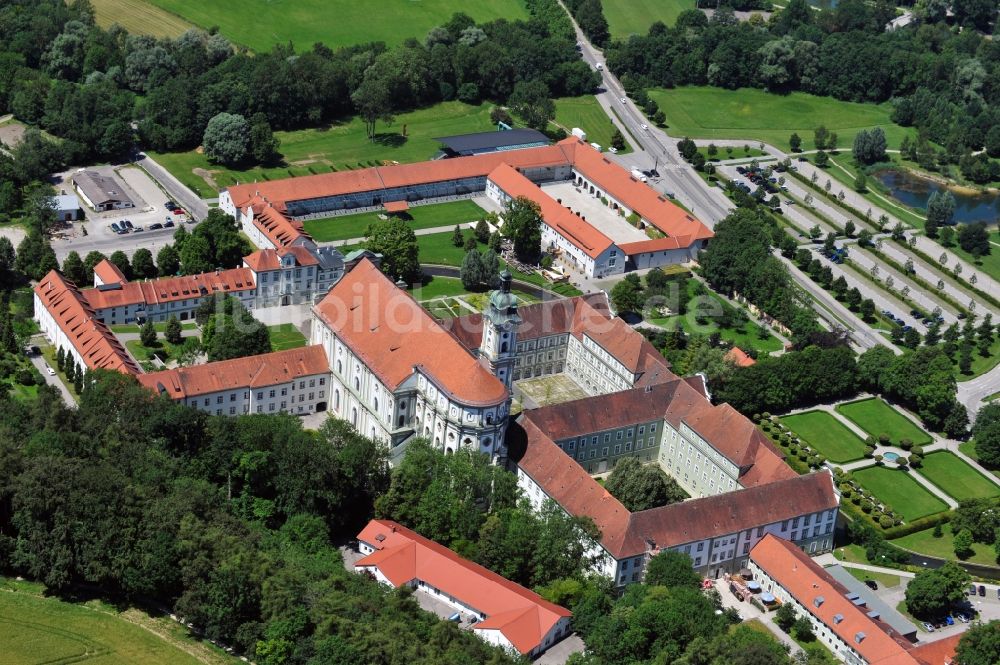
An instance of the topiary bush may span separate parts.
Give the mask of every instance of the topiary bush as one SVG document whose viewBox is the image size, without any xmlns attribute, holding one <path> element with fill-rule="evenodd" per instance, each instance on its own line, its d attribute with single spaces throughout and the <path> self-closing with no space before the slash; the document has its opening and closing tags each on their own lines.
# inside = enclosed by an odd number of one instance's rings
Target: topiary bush
<svg viewBox="0 0 1000 665">
<path fill-rule="evenodd" d="M 888 435 L 883 433 L 878 436 L 878 440 L 880 445 L 884 446 L 888 446 L 891 444 L 891 440 Z"/>
<path fill-rule="evenodd" d="M 873 503 L 866 501 L 861 504 L 861 510 L 866 514 L 870 514 L 874 508 Z"/>
<path fill-rule="evenodd" d="M 913 446 L 913 442 L 908 439 L 904 438 L 899 441 L 899 447 L 906 451 L 910 451 Z"/>
<path fill-rule="evenodd" d="M 924 450 L 922 446 L 912 446 L 912 448 L 910 451 L 913 455 L 922 456 L 924 456 Z"/>
<path fill-rule="evenodd" d="M 886 529 L 891 528 L 894 524 L 894 520 L 890 517 L 886 515 L 882 515 L 878 521 L 881 528 Z"/>
<path fill-rule="evenodd" d="M 870 446 L 866 446 L 864 453 L 864 457 L 869 458 L 873 456 L 876 449 L 875 447 Z"/>
</svg>

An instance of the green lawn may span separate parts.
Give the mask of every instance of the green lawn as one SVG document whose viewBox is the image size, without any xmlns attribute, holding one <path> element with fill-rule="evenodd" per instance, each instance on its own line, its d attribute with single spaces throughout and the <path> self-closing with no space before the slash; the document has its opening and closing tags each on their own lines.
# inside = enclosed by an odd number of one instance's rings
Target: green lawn
<svg viewBox="0 0 1000 665">
<path fill-rule="evenodd" d="M 626 38 L 633 34 L 645 35 L 653 22 L 660 21 L 669 26 L 673 26 L 679 14 L 686 9 L 695 9 L 696 3 L 692 0 L 602 0 L 603 12 L 608 22 L 612 37 L 617 38 Z"/>
<path fill-rule="evenodd" d="M 832 552 L 837 560 L 842 561 L 867 564 L 869 563 L 865 548 L 856 544 L 848 544 L 837 548 Z"/>
<path fill-rule="evenodd" d="M 125 342 L 125 347 L 140 364 L 152 362 L 155 355 L 165 362 L 169 359 L 175 359 L 183 353 L 185 347 L 189 345 L 196 346 L 199 341 L 199 337 L 185 337 L 183 345 L 174 345 L 167 342 L 161 335 L 158 339 L 158 346 L 154 347 L 145 347 L 140 340 L 129 340 Z"/>
<path fill-rule="evenodd" d="M 900 514 L 908 521 L 947 510 L 947 505 L 924 488 L 905 471 L 875 466 L 853 471 L 854 478 L 884 503 Z"/>
<path fill-rule="evenodd" d="M 892 541 L 893 544 L 923 554 L 944 559 L 957 560 L 954 553 L 953 534 L 949 523 L 942 526 L 942 536 L 938 538 L 933 537 L 933 529 L 928 529 L 904 536 Z M 972 549 L 975 553 L 964 561 L 993 566 L 997 565 L 996 556 L 991 544 L 973 543 Z"/>
<path fill-rule="evenodd" d="M 692 138 L 763 141 L 789 151 L 788 138 L 793 131 L 803 139 L 803 149 L 812 149 L 813 129 L 822 124 L 838 134 L 838 147 L 849 150 L 857 130 L 878 126 L 885 130 L 890 148 L 897 148 L 905 135 L 915 133 L 890 122 L 892 107 L 888 102 L 879 105 L 849 102 L 797 92 L 782 96 L 751 88 L 732 90 L 703 86 L 689 86 L 672 89 L 654 89 L 649 92 L 667 116 L 667 131 L 674 136 L 688 136 Z"/>
<path fill-rule="evenodd" d="M 998 243 L 991 246 L 991 253 L 977 259 L 957 245 L 956 243 L 948 249 L 968 263 L 983 271 L 995 279 L 1000 281 L 1000 245 L 1000 232 L 990 232 L 990 238 L 993 243 Z M 962 275 L 967 279 L 969 275 Z"/>
<path fill-rule="evenodd" d="M 898 586 L 902 580 L 899 576 L 881 572 L 864 570 L 863 569 L 847 567 L 845 565 L 844 569 L 857 579 L 863 582 L 867 580 L 875 580 L 881 587 L 889 587 Z"/>
<path fill-rule="evenodd" d="M 574 127 L 582 128 L 586 133 L 588 142 L 597 142 L 605 151 L 610 147 L 614 126 L 611 120 L 600 105 L 595 97 L 591 95 L 580 97 L 574 97 L 556 99 L 556 116 L 554 124 L 561 127 L 569 134 Z M 627 149 L 617 154 L 628 153 Z"/>
<path fill-rule="evenodd" d="M 749 321 L 739 328 L 721 328 L 712 316 L 724 309 L 732 310 L 732 306 L 722 300 L 707 289 L 699 295 L 698 291 L 700 282 L 694 279 L 686 280 L 689 301 L 686 314 L 682 316 L 658 317 L 651 318 L 649 322 L 672 331 L 678 324 L 687 334 L 709 335 L 718 331 L 720 338 L 744 349 L 752 348 L 763 354 L 768 354 L 782 349 L 782 342 L 769 332 L 763 340 L 759 334 L 759 327 L 754 323 Z M 697 311 L 703 313 L 705 324 L 698 321 Z"/>
<path fill-rule="evenodd" d="M 877 438 L 882 434 L 887 434 L 893 444 L 898 444 L 901 439 L 908 439 L 915 445 L 925 445 L 932 442 L 932 438 L 906 417 L 881 399 L 871 398 L 837 406 L 836 410 L 870 434 Z"/>
<path fill-rule="evenodd" d="M 147 0 L 153 4 L 205 29 L 217 25 L 222 34 L 233 41 L 259 51 L 268 51 L 275 44 L 294 43 L 299 50 L 306 50 L 317 41 L 333 48 L 375 41 L 396 45 L 410 36 L 422 41 L 430 29 L 447 22 L 455 12 L 464 12 L 479 22 L 502 18 L 511 19 L 526 18 L 527 12 L 521 0 L 466 0 L 462 3 L 451 0 L 384 0 L 377 5 L 351 0 L 296 0 L 289 2 L 273 0 Z"/>
<path fill-rule="evenodd" d="M 960 458 L 952 453 L 945 451 L 938 451 L 926 456 L 922 465 L 917 471 L 945 492 L 960 501 L 976 498 L 988 497 L 1000 495 L 1000 486 L 992 482 Z"/>
<path fill-rule="evenodd" d="M 450 135 L 491 130 L 494 126 L 489 119 L 490 105 L 471 106 L 460 102 L 444 102 L 427 108 L 399 115 L 391 125 L 379 122 L 376 128 L 376 141 L 367 139 L 363 123 L 357 116 L 324 128 L 275 132 L 286 165 L 280 167 L 237 169 L 224 167 L 209 163 L 206 157 L 194 150 L 180 153 L 149 153 L 162 165 L 185 184 L 203 197 L 213 197 L 216 190 L 240 182 L 279 179 L 288 177 L 340 171 L 393 162 L 415 162 L 431 159 L 441 145 L 434 138 Z"/>
<path fill-rule="evenodd" d="M 121 324 L 109 326 L 113 333 L 141 333 L 141 327 L 137 324 Z M 167 322 L 154 322 L 154 328 L 157 332 L 163 334 L 166 330 Z M 180 322 L 182 329 L 195 329 L 198 325 L 192 320 Z"/>
<path fill-rule="evenodd" d="M 782 422 L 813 448 L 833 462 L 843 463 L 863 458 L 865 443 L 844 425 L 831 415 L 822 411 L 810 411 L 804 413 L 782 417 Z"/>
<path fill-rule="evenodd" d="M 292 323 L 285 323 L 276 325 L 269 326 L 271 344 L 273 352 L 302 347 L 306 345 L 307 341 L 304 335 Z"/>
<path fill-rule="evenodd" d="M 465 224 L 483 219 L 484 210 L 472 200 L 459 200 L 440 204 L 410 207 L 407 223 L 415 230 L 437 227 L 452 227 L 456 224 Z M 380 213 L 369 212 L 309 221 L 304 222 L 305 230 L 320 242 L 343 240 L 364 237 L 368 226 L 377 220 Z"/>
<path fill-rule="evenodd" d="M 122 663 L 137 665 L 220 665 L 240 662 L 234 657 L 228 656 L 215 648 L 187 637 L 183 627 L 167 619 L 155 619 L 137 610 L 117 611 L 112 607 L 94 600 L 81 604 L 64 602 L 56 598 L 43 597 L 41 585 L 0 579 L 0 662 L 4 665 L 35 665 L 43 663 L 85 663 L 89 665 L 114 665 Z"/>
</svg>

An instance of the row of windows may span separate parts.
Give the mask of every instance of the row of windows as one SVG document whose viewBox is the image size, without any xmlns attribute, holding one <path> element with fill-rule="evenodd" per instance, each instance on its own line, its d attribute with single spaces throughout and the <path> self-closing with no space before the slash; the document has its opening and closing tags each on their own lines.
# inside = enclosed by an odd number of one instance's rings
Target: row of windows
<svg viewBox="0 0 1000 665">
<path fill-rule="evenodd" d="M 611 439 L 611 433 L 604 433 L 602 438 L 598 435 L 591 436 L 589 440 L 591 446 L 596 446 L 601 438 L 604 443 L 609 443 Z M 616 440 L 621 441 L 623 437 L 623 431 L 626 438 L 632 438 L 635 432 L 635 428 L 630 428 L 627 430 L 620 430 L 616 432 Z M 577 441 L 576 439 L 572 439 L 564 444 L 560 444 L 560 448 L 564 445 L 567 451 L 574 451 Z M 579 443 L 581 449 L 587 447 L 587 437 L 581 437 Z M 638 426 L 638 433 L 640 436 L 646 433 L 646 425 Z M 657 428 L 657 424 L 653 423 L 649 425 L 649 431 L 651 434 L 656 432 Z M 649 445 L 655 444 L 655 437 L 649 438 Z"/>
</svg>

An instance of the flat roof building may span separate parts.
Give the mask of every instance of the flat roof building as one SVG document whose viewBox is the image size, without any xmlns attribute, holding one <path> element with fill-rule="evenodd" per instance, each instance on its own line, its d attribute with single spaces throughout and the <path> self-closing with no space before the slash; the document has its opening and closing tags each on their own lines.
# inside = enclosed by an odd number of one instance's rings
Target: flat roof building
<svg viewBox="0 0 1000 665">
<path fill-rule="evenodd" d="M 549 141 L 546 136 L 537 130 L 524 128 L 475 133 L 435 138 L 444 145 L 444 152 L 446 157 L 468 156 L 485 153 L 506 151 L 545 146 L 549 145 Z"/>
</svg>

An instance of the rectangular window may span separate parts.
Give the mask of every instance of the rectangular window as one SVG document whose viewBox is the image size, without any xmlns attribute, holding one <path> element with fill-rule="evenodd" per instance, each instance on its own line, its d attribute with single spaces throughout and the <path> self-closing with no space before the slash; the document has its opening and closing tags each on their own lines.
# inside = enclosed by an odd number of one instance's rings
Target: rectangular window
<svg viewBox="0 0 1000 665">
<path fill-rule="evenodd" d="M 268 405 L 268 410 L 270 411 L 274 411 L 275 409 L 275 405 L 273 402 Z"/>
<path fill-rule="evenodd" d="M 617 455 L 621 454 L 621 444 L 616 444 L 614 450 L 615 455 Z"/>
<path fill-rule="evenodd" d="M 321 377 L 319 380 L 319 384 L 320 386 L 324 386 L 325 384 L 325 378 Z"/>
<path fill-rule="evenodd" d="M 230 399 L 231 402 L 236 400 L 236 394 L 231 392 Z"/>
<path fill-rule="evenodd" d="M 280 407 L 282 411 L 286 410 L 287 405 L 286 401 L 282 401 Z"/>
<path fill-rule="evenodd" d="M 263 410 L 263 405 L 259 404 L 257 405 L 256 406 L 256 411 L 257 413 L 261 413 Z"/>
<path fill-rule="evenodd" d="M 650 430 L 648 430 L 652 433 L 656 431 L 656 429 L 657 425 L 654 423 L 650 425 Z"/>
<path fill-rule="evenodd" d="M 621 441 L 623 437 L 623 433 L 622 431 L 618 431 L 616 435 L 616 440 Z"/>
<path fill-rule="evenodd" d="M 630 438 L 633 437 L 634 433 L 634 431 L 631 427 L 627 432 L 626 436 Z"/>
<path fill-rule="evenodd" d="M 269 396 L 270 398 L 274 398 L 276 394 L 276 391 L 273 389 L 272 388 L 269 392 Z"/>
<path fill-rule="evenodd" d="M 576 441 L 572 440 L 568 443 L 568 447 L 567 449 L 572 452 L 575 448 L 575 442 Z"/>
<path fill-rule="evenodd" d="M 223 401 L 223 396 L 219 395 L 220 396 L 217 396 L 216 402 L 217 404 L 221 404 Z"/>
<path fill-rule="evenodd" d="M 603 447 L 602 450 L 602 457 L 607 457 L 609 449 L 608 447 Z"/>
<path fill-rule="evenodd" d="M 638 429 L 638 433 L 639 435 L 643 435 L 645 432 L 645 426 L 640 426 Z"/>
<path fill-rule="evenodd" d="M 236 410 L 234 405 L 229 408 L 229 414 L 231 415 L 235 415 Z"/>
<path fill-rule="evenodd" d="M 603 439 L 605 443 L 608 443 L 610 440 L 610 433 L 605 433 Z"/>
<path fill-rule="evenodd" d="M 596 456 L 597 450 L 595 449 L 591 449 L 590 452 L 590 459 L 594 459 Z"/>
<path fill-rule="evenodd" d="M 281 395 L 283 396 L 287 396 L 288 389 L 286 388 L 282 388 L 281 391 Z"/>
</svg>

